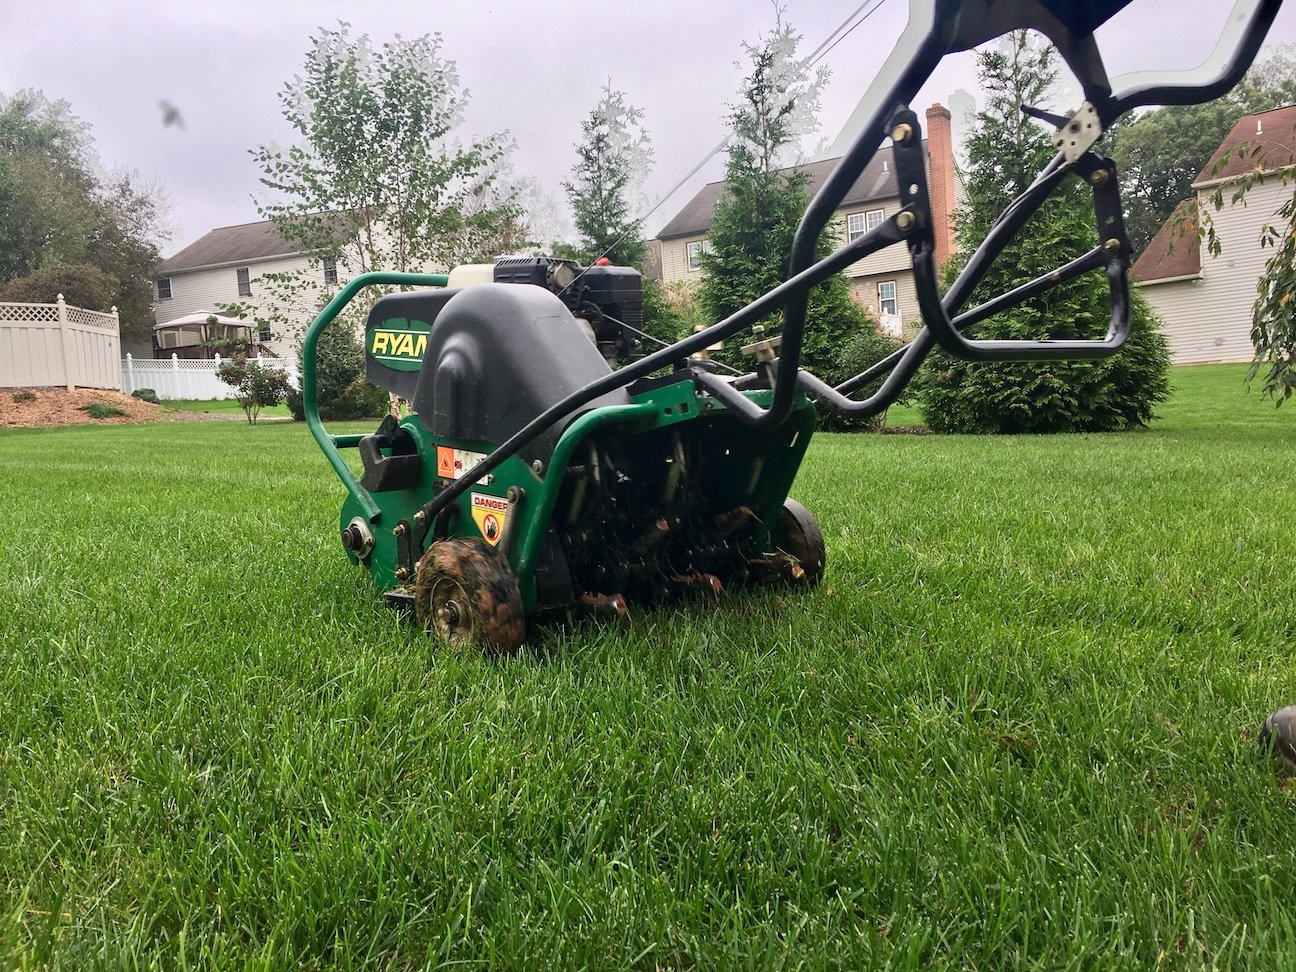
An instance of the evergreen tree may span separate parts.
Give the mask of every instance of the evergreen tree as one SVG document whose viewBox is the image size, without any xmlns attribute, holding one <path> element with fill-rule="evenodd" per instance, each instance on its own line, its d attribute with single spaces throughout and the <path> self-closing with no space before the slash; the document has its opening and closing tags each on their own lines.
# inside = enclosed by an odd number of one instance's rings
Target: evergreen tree
<svg viewBox="0 0 1296 972">
<path fill-rule="evenodd" d="M 934 352 L 918 382 L 918 395 L 928 425 L 939 432 L 1035 432 L 1110 431 L 1148 423 L 1155 405 L 1168 396 L 1168 357 L 1165 342 L 1149 309 L 1135 292 L 1131 336 L 1116 356 L 1098 361 L 975 363 Z M 967 142 L 966 204 L 955 215 L 962 256 L 950 261 L 951 278 L 990 230 L 1007 204 L 1028 186 L 1054 153 L 1049 132 L 1022 116 L 1020 105 L 1043 103 L 1056 76 L 1054 49 L 1036 45 L 1023 30 L 978 55 L 979 76 L 988 100 Z M 1005 291 L 1092 248 L 1096 242 L 1091 190 L 1075 177 L 1058 189 L 996 260 L 972 295 L 968 307 Z M 976 326 L 975 337 L 991 339 L 1098 339 L 1106 333 L 1111 318 L 1106 276 L 1091 272 Z"/>
<path fill-rule="evenodd" d="M 599 101 L 582 124 L 582 141 L 576 147 L 578 159 L 572 170 L 572 180 L 563 184 L 570 202 L 579 239 L 578 250 L 582 261 L 589 264 L 604 256 L 615 265 L 641 268 L 647 251 L 637 221 L 643 206 L 642 186 L 652 162 L 651 139 L 642 126 L 643 112 L 627 102 L 623 92 L 613 89 L 609 80 L 604 87 Z"/>
<path fill-rule="evenodd" d="M 795 55 L 801 36 L 782 19 L 780 10 L 774 30 L 755 45 L 743 45 L 752 69 L 742 82 L 737 103 L 731 105 L 728 120 L 732 135 L 726 165 L 726 189 L 715 209 L 709 232 L 710 252 L 702 255 L 704 274 L 698 294 L 702 308 L 713 321 L 721 320 L 780 284 L 786 277 L 795 230 L 808 203 L 807 175 L 787 167 L 799 152 L 801 138 L 815 131 L 821 89 L 827 81 L 826 69 L 813 70 Z M 845 278 L 838 274 L 813 289 L 809 297 L 801 364 L 831 383 L 843 379 L 847 349 L 858 334 L 875 327 L 851 297 Z M 723 357 L 729 364 L 742 365 L 736 350 L 739 341 L 731 341 Z M 836 242 L 826 233 L 820 240 L 817 256 L 826 256 Z M 763 322 L 767 327 L 777 322 L 772 318 Z"/>
</svg>

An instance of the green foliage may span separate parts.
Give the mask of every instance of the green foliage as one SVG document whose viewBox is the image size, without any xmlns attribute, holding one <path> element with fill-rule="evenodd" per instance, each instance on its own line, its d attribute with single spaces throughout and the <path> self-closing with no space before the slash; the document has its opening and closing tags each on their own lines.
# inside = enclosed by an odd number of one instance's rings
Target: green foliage
<svg viewBox="0 0 1296 972">
<path fill-rule="evenodd" d="M 148 388 L 140 388 L 132 392 L 132 397 L 154 404 L 161 404 L 161 401 L 154 389 Z"/>
<path fill-rule="evenodd" d="M 576 147 L 578 160 L 571 172 L 571 181 L 562 184 L 570 203 L 579 240 L 577 249 L 581 263 L 588 264 L 606 256 L 613 265 L 641 268 L 647 251 L 637 221 L 637 211 L 642 208 L 642 184 L 651 166 L 652 154 L 649 136 L 642 126 L 643 111 L 629 104 L 623 92 L 613 89 L 609 80 L 604 87 L 600 100 L 582 123 L 582 140 Z"/>
<path fill-rule="evenodd" d="M 81 411 L 86 412 L 93 419 L 100 420 L 115 417 L 128 416 L 127 412 L 116 406 L 100 402 L 93 402 L 79 407 Z"/>
<path fill-rule="evenodd" d="M 262 408 L 278 405 L 292 388 L 286 371 L 249 360 L 242 354 L 238 354 L 222 363 L 216 369 L 217 378 L 235 389 L 235 399 L 245 412 L 249 424 L 255 424 L 258 415 Z"/>
<path fill-rule="evenodd" d="M 1296 78 L 1292 44 L 1271 51 L 1264 61 L 1257 63 L 1234 90 L 1218 99 L 1203 104 L 1161 107 L 1114 125 L 1105 138 L 1106 149 L 1117 164 L 1125 210 L 1126 230 L 1136 254 L 1150 242 L 1180 201 L 1193 195 L 1191 185 L 1241 115 L 1270 109 L 1296 100 Z"/>
<path fill-rule="evenodd" d="M 92 264 L 67 264 L 56 261 L 39 268 L 27 276 L 13 279 L 0 290 L 0 301 L 43 303 L 55 303 L 60 293 L 68 304 L 100 311 L 108 311 L 115 296 L 116 280 Z"/>
<path fill-rule="evenodd" d="M 12 394 L 11 398 L 16 403 L 25 403 L 37 400 L 37 396 L 34 391 L 27 389 L 20 389 Z"/>
<path fill-rule="evenodd" d="M 795 230 L 808 203 L 805 174 L 778 165 L 796 150 L 799 138 L 813 129 L 813 118 L 827 73 L 812 74 L 795 56 L 800 36 L 780 18 L 774 31 L 754 45 L 745 45 L 751 68 L 728 115 L 732 134 L 726 167 L 726 189 L 715 210 L 708 235 L 713 252 L 702 254 L 703 278 L 699 285 L 698 303 L 711 322 L 722 320 L 780 284 L 785 278 Z M 853 338 L 874 325 L 852 299 L 845 278 L 838 274 L 813 289 L 809 295 L 801 364 L 832 384 L 850 376 L 842 359 Z M 737 352 L 742 340 L 732 340 L 718 358 L 735 367 L 750 365 Z M 819 241 L 818 256 L 827 255 L 834 243 L 826 235 Z M 778 323 L 773 316 L 761 323 L 768 327 Z"/>
<path fill-rule="evenodd" d="M 47 100 L 40 92 L 24 91 L 12 96 L 0 95 L 0 231 L 0 286 L 22 280 L 21 288 L 48 291 L 48 283 L 60 274 L 74 273 L 64 292 L 70 302 L 101 308 L 117 305 L 125 335 L 146 336 L 153 323 L 149 278 L 158 261 L 157 241 L 165 237 L 163 195 L 131 173 L 102 174 L 87 127 L 73 115 L 67 102 Z M 104 277 L 91 279 L 89 272 L 69 268 L 94 266 Z M 73 301 L 71 291 L 84 287 L 87 299 Z"/>
<path fill-rule="evenodd" d="M 385 391 L 369 383 L 364 376 L 364 348 L 349 327 L 335 322 L 321 332 L 317 345 L 316 372 L 317 402 L 321 418 L 327 420 L 345 420 L 377 416 L 388 412 L 391 403 Z M 299 389 L 291 389 L 285 400 L 295 420 L 303 421 L 305 416 L 303 395 Z"/>
<path fill-rule="evenodd" d="M 308 269 L 260 275 L 257 300 L 224 305 L 226 311 L 255 320 L 260 328 L 284 335 L 315 315 L 333 294 L 322 282 L 322 263 L 327 258 L 353 274 L 379 270 L 417 272 L 504 252 L 518 240 L 520 211 L 513 197 L 517 186 L 500 178 L 513 144 L 505 133 L 462 141 L 456 135 L 468 102 L 455 63 L 443 56 L 441 35 L 401 38 L 376 46 L 364 34 L 352 38 L 348 23 L 335 30 L 321 29 L 312 39 L 302 69 L 280 92 L 283 116 L 301 139 L 292 146 L 264 145 L 251 151 L 270 197 L 258 209 L 288 239 L 313 255 Z"/>
<path fill-rule="evenodd" d="M 1118 430 L 1147 424 L 1168 393 L 1168 351 L 1149 307 L 1135 294 L 1130 338 L 1120 353 L 1102 361 L 975 363 L 934 352 L 915 384 L 926 423 L 936 431 L 979 433 L 1039 433 Z M 1012 198 L 1024 189 L 1054 153 L 1048 133 L 1020 115 L 1019 104 L 1042 104 L 1056 75 L 1052 48 L 1034 45 L 1023 31 L 1010 37 L 1004 45 L 978 54 L 978 65 L 987 103 L 968 141 L 967 203 L 955 215 L 959 238 L 966 255 L 981 241 Z M 1095 246 L 1091 192 L 1078 180 L 1071 180 L 1044 205 L 988 271 L 967 306 L 1007 290 Z M 976 337 L 998 339 L 1098 339 L 1106 333 L 1111 318 L 1106 277 L 1090 273 L 976 326 Z M 965 257 L 955 257 L 946 272 L 951 280 Z"/>
</svg>

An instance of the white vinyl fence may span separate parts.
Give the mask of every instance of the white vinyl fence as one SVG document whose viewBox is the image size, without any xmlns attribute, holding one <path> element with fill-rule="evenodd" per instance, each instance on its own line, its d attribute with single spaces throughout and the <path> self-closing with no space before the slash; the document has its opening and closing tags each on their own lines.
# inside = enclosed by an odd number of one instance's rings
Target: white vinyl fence
<svg viewBox="0 0 1296 972">
<path fill-rule="evenodd" d="M 195 359 L 180 359 L 174 354 L 168 359 L 136 359 L 128 353 L 121 363 L 121 388 L 128 394 L 144 388 L 152 389 L 162 400 L 212 400 L 233 398 L 234 389 L 217 378 L 215 372 L 222 359 L 218 356 L 213 360 Z M 291 382 L 299 387 L 299 375 L 295 363 L 281 359 L 257 357 L 253 360 L 260 364 L 285 370 Z"/>
<path fill-rule="evenodd" d="M 119 389 L 120 327 L 116 306 L 108 314 L 66 304 L 61 293 L 54 304 L 0 303 L 0 387 L 41 387 L 56 386 Z"/>
</svg>

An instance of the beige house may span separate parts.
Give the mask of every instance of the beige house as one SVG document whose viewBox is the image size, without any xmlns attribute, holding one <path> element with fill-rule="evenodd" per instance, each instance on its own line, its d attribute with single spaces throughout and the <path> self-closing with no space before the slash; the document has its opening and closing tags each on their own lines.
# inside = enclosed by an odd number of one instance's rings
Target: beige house
<svg viewBox="0 0 1296 972">
<path fill-rule="evenodd" d="M 349 280 L 352 275 L 343 264 L 313 261 L 300 246 L 285 239 L 269 220 L 214 229 L 157 266 L 154 279 L 155 293 L 154 311 L 157 322 L 166 322 L 200 311 L 238 302 L 259 308 L 259 301 L 268 295 L 263 275 L 304 271 L 318 277 L 317 286 L 290 315 L 291 324 L 255 335 L 273 354 L 291 358 L 305 328 L 315 316 L 321 296 Z M 151 347 L 125 348 L 141 358 L 152 355 Z"/>
<path fill-rule="evenodd" d="M 1262 230 L 1293 191 L 1276 174 L 1296 168 L 1296 109 L 1295 105 L 1242 117 L 1209 160 L 1192 186 L 1197 196 L 1182 202 L 1133 266 L 1132 274 L 1138 286 L 1161 320 L 1174 363 L 1181 364 L 1252 360 L 1253 354 L 1250 332 L 1257 283 L 1273 250 L 1258 245 Z M 1262 161 L 1276 175 L 1248 191 L 1244 204 L 1230 205 L 1233 184 L 1255 168 L 1257 149 Z M 1196 234 L 1200 213 L 1207 213 L 1222 247 L 1219 257 L 1212 257 Z M 1222 186 L 1225 206 L 1217 212 L 1208 198 Z M 1241 157 L 1235 150 L 1244 145 L 1252 146 Z M 1215 172 L 1216 164 L 1232 151 L 1230 158 Z"/>
<path fill-rule="evenodd" d="M 854 299 L 889 333 L 909 335 L 921 327 L 908 248 L 898 244 L 873 254 L 845 269 Z M 654 244 L 659 248 L 662 283 L 701 280 L 701 253 L 709 251 L 708 235 L 715 207 L 725 190 L 724 181 L 708 184 L 663 228 Z M 875 227 L 900 209 L 899 189 L 889 149 L 876 154 L 846 195 L 833 222 L 838 239 L 843 243 Z M 956 205 L 957 175 L 953 157 L 950 112 L 936 103 L 927 109 L 925 146 L 931 199 L 936 218 L 936 256 L 942 262 L 955 250 L 952 217 Z M 815 194 L 839 160 L 829 159 L 795 167 L 809 177 L 809 194 Z"/>
</svg>

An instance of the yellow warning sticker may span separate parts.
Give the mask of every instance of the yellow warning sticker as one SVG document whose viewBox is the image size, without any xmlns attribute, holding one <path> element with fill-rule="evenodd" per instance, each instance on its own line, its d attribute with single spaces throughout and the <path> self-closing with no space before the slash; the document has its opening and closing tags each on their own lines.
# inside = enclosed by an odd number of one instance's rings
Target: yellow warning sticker
<svg viewBox="0 0 1296 972">
<path fill-rule="evenodd" d="M 498 544 L 502 537 L 507 519 L 509 505 L 507 499 L 474 492 L 471 495 L 471 506 L 472 516 L 483 538 L 493 546 Z"/>
</svg>

